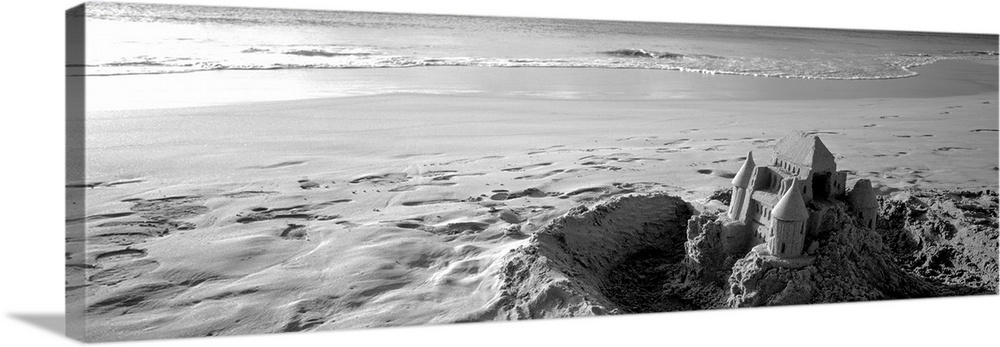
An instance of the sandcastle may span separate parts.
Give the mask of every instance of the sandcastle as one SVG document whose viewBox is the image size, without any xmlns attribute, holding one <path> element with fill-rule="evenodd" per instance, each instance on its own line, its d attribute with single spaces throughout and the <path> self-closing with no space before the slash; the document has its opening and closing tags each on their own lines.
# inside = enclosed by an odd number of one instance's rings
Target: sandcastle
<svg viewBox="0 0 1000 347">
<path fill-rule="evenodd" d="M 805 241 L 819 231 L 827 213 L 836 210 L 847 210 L 854 217 L 858 226 L 871 229 L 875 226 L 878 205 L 870 182 L 860 178 L 849 192 L 845 190 L 847 171 L 838 171 L 834 156 L 817 136 L 800 132 L 792 132 L 776 144 L 774 156 L 769 165 L 758 166 L 754 161 L 752 152 L 748 153 L 746 160 L 732 181 L 732 197 L 727 213 L 719 217 L 722 225 L 719 241 L 722 251 L 727 254 L 740 254 L 758 246 L 758 252 L 782 259 L 793 259 L 803 257 L 807 249 Z"/>
</svg>

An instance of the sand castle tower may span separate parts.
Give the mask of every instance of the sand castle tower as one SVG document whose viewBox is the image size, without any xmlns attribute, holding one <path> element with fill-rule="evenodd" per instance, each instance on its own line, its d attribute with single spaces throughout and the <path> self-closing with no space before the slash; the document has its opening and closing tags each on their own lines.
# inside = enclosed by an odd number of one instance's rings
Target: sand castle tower
<svg viewBox="0 0 1000 347">
<path fill-rule="evenodd" d="M 743 206 L 747 188 L 756 165 L 753 159 L 752 152 L 748 152 L 746 160 L 732 181 L 733 186 L 732 191 L 731 201 L 728 214 L 731 219 L 737 219 Z"/>
<path fill-rule="evenodd" d="M 878 214 L 878 204 L 871 183 L 868 179 L 859 179 L 851 190 L 847 195 L 847 202 L 855 212 L 860 220 L 862 225 L 870 229 L 875 228 L 875 220 Z"/>
<path fill-rule="evenodd" d="M 800 180 L 793 178 L 789 178 L 790 184 L 782 197 L 772 210 L 771 235 L 767 242 L 767 247 L 770 253 L 775 256 L 791 258 L 800 256 L 804 245 L 806 221 L 809 217 L 809 212 L 803 199 L 800 186 Z"/>
</svg>

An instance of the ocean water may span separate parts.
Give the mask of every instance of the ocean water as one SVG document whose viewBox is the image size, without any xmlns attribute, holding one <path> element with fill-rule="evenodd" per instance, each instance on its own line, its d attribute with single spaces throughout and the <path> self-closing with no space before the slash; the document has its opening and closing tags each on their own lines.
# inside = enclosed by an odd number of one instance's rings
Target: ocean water
<svg viewBox="0 0 1000 347">
<path fill-rule="evenodd" d="M 945 59 L 970 60 L 997 60 L 998 35 L 958 34 L 812 29 L 636 22 L 345 12 L 110 3 L 88 3 L 85 11 L 67 15 L 86 17 L 87 54 L 84 62 L 68 62 L 69 76 L 103 76 L 180 73 L 223 70 L 327 69 L 363 69 L 441 66 L 639 69 L 674 70 L 696 73 L 831 80 L 860 80 L 905 78 L 918 75 L 914 68 Z"/>
</svg>

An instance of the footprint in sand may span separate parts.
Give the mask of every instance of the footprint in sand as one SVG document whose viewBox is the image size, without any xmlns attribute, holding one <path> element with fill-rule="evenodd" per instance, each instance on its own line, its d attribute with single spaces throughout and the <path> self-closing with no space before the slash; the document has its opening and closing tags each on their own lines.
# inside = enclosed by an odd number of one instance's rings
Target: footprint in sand
<svg viewBox="0 0 1000 347">
<path fill-rule="evenodd" d="M 417 229 L 423 226 L 422 225 L 422 224 L 411 222 L 399 222 L 395 224 L 395 225 L 400 228 L 409 229 Z"/>
<path fill-rule="evenodd" d="M 701 174 L 707 175 L 711 175 L 724 178 L 730 179 L 735 177 L 735 173 L 727 171 L 720 170 L 704 169 L 700 169 L 696 171 Z"/>
<path fill-rule="evenodd" d="M 470 232 L 479 232 L 487 229 L 490 224 L 481 222 L 455 222 L 453 223 L 449 223 L 442 226 L 426 226 L 424 230 L 435 234 L 448 235 L 452 235 Z"/>
<path fill-rule="evenodd" d="M 333 200 L 320 203 L 314 205 L 312 205 L 316 207 L 327 206 L 337 204 L 353 202 L 352 201 L 351 199 L 336 199 L 338 200 Z"/>
<path fill-rule="evenodd" d="M 457 174 L 449 174 L 435 177 L 430 180 L 435 181 L 447 181 L 457 177 L 483 176 L 486 173 L 471 173 L 459 174 L 455 173 Z"/>
<path fill-rule="evenodd" d="M 998 132 L 998 129 L 975 129 L 968 131 L 971 132 L 975 133 L 982 132 Z"/>
<path fill-rule="evenodd" d="M 236 223 L 245 224 L 262 221 L 281 219 L 326 220 L 331 220 L 341 217 L 337 215 L 319 215 L 308 212 L 322 207 L 340 203 L 350 202 L 352 200 L 344 199 L 340 199 L 312 205 L 298 205 L 289 207 L 277 208 L 256 207 L 251 209 L 249 213 L 240 213 L 236 215 Z"/>
<path fill-rule="evenodd" d="M 599 165 L 595 166 L 592 166 L 593 169 L 597 169 L 611 171 L 619 171 L 623 169 L 623 168 L 615 166 L 603 165 Z"/>
<path fill-rule="evenodd" d="M 283 162 L 273 164 L 255 167 L 250 167 L 252 168 L 265 169 L 272 169 L 293 166 L 302 165 L 306 163 L 305 161 L 287 161 Z"/>
<path fill-rule="evenodd" d="M 866 124 L 862 126 L 865 128 L 869 128 L 878 126 L 876 125 L 878 124 L 870 123 L 872 124 Z"/>
<path fill-rule="evenodd" d="M 484 156 L 486 157 L 468 159 L 470 158 L 453 160 L 448 162 L 436 163 L 428 164 L 431 165 L 445 165 L 462 164 L 466 164 L 471 163 L 477 161 L 483 160 L 502 159 L 506 157 L 502 156 Z"/>
<path fill-rule="evenodd" d="M 285 227 L 279 235 L 282 239 L 289 239 L 300 240 L 307 239 L 308 235 L 305 229 L 305 225 L 293 224 L 288 224 L 286 228 Z"/>
<path fill-rule="evenodd" d="M 597 195 L 590 199 L 583 199 L 586 200 L 595 200 L 608 195 L 611 195 L 613 191 L 620 192 L 620 189 L 609 187 L 597 186 L 595 187 L 586 187 L 577 189 L 562 195 L 557 198 L 562 199 L 568 199 L 575 196 L 582 195 Z"/>
<path fill-rule="evenodd" d="M 499 211 L 498 218 L 503 221 L 512 224 L 518 224 L 524 222 L 525 218 L 519 213 L 515 210 L 511 209 L 503 209 L 505 210 Z"/>
<path fill-rule="evenodd" d="M 393 156 L 393 158 L 398 159 L 408 159 L 417 157 L 434 156 L 438 156 L 443 154 L 445 153 L 441 153 L 437 152 L 439 153 L 406 153 Z"/>
<path fill-rule="evenodd" d="M 657 148 L 656 151 L 657 153 L 666 154 L 672 153 L 676 153 L 687 150 L 692 148 L 689 146 L 681 146 L 683 147 L 671 148 Z"/>
<path fill-rule="evenodd" d="M 125 180 L 109 182 L 104 184 L 104 186 L 109 187 L 117 186 L 119 185 L 132 184 L 144 182 L 146 180 L 138 179 L 134 179 L 130 180 Z"/>
<path fill-rule="evenodd" d="M 540 198 L 560 195 L 557 193 L 548 193 L 536 188 L 529 188 L 518 192 L 496 191 L 489 198 L 495 201 L 511 200 L 523 197 Z"/>
<path fill-rule="evenodd" d="M 452 186 L 457 185 L 457 183 L 447 182 L 435 183 L 427 183 L 407 185 L 400 186 L 387 191 L 391 192 L 414 191 L 422 187 L 437 187 Z"/>
<path fill-rule="evenodd" d="M 589 148 L 581 150 L 584 152 L 589 152 L 587 153 L 598 151 L 606 151 L 604 150 L 611 151 L 615 151 L 622 150 L 622 148 L 618 147 L 596 147 L 594 148 Z"/>
<path fill-rule="evenodd" d="M 551 171 L 540 174 L 534 175 L 528 175 L 516 177 L 513 179 L 518 180 L 533 180 L 542 179 L 561 173 L 565 171 L 561 169 L 557 169 Z"/>
<path fill-rule="evenodd" d="M 126 248 L 119 250 L 107 252 L 99 254 L 94 258 L 97 263 L 116 262 L 136 258 L 146 257 L 147 251 L 143 249 L 137 249 L 126 247 Z"/>
<path fill-rule="evenodd" d="M 289 320 L 285 323 L 281 330 L 283 332 L 297 332 L 310 330 L 327 322 L 328 317 L 334 314 L 337 309 L 348 300 L 340 300 L 342 296 L 336 295 L 303 300 L 296 302 L 290 309 L 291 312 Z"/>
<path fill-rule="evenodd" d="M 516 172 L 528 170 L 541 167 L 548 166 L 554 164 L 551 162 L 547 162 L 543 163 L 533 164 L 530 165 L 518 167 L 506 168 L 501 170 L 501 171 L 506 172 Z"/>
<path fill-rule="evenodd" d="M 873 156 L 876 157 L 884 157 L 889 156 L 895 158 L 910 154 L 907 152 L 901 151 L 893 154 L 877 154 Z"/>
<path fill-rule="evenodd" d="M 414 220 L 391 221 L 385 221 L 401 228 L 406 229 L 419 230 L 430 233 L 440 235 L 454 235 L 466 233 L 475 233 L 486 230 L 490 225 L 489 223 L 470 221 L 444 223 L 436 225 L 428 225 L 422 224 L 420 219 L 412 219 Z"/>
<path fill-rule="evenodd" d="M 564 145 L 556 145 L 552 146 L 543 148 L 537 148 L 529 149 L 527 153 L 525 154 L 529 155 L 532 155 L 546 153 L 562 148 L 567 147 Z"/>
<path fill-rule="evenodd" d="M 435 199 L 431 200 L 424 200 L 408 201 L 400 203 L 403 206 L 417 206 L 430 205 L 445 204 L 450 203 L 463 202 L 463 200 L 455 199 Z"/>
<path fill-rule="evenodd" d="M 92 228 L 93 231 L 101 233 L 88 238 L 92 241 L 99 241 L 124 245 L 128 245 L 145 241 L 147 239 L 155 237 L 164 237 L 178 230 L 190 230 L 195 229 L 195 224 L 187 222 L 168 220 L 143 220 L 141 221 L 114 221 L 103 223 Z"/>
<path fill-rule="evenodd" d="M 629 153 L 615 153 L 613 154 L 597 156 L 599 155 L 586 156 L 578 159 L 579 160 L 588 160 L 580 165 L 588 165 L 605 164 L 609 162 L 620 162 L 625 163 L 643 161 L 665 161 L 665 159 L 648 157 L 635 157 Z"/>
<path fill-rule="evenodd" d="M 298 183 L 300 184 L 300 188 L 306 190 L 310 189 L 319 188 L 320 187 L 319 183 L 314 182 L 307 179 L 302 179 L 304 180 L 299 180 Z"/>
<path fill-rule="evenodd" d="M 145 218 L 160 220 L 165 220 L 187 218 L 203 214 L 208 211 L 208 207 L 200 204 L 205 198 L 198 196 L 172 196 L 162 198 L 146 200 L 142 199 L 131 199 L 121 200 L 124 202 L 132 202 L 133 205 L 130 210 Z"/>
<path fill-rule="evenodd" d="M 131 262 L 114 266 L 97 272 L 90 276 L 87 281 L 91 284 L 107 286 L 112 286 L 125 281 L 137 278 L 141 276 L 150 273 L 161 265 L 155 261 L 147 259 L 138 259 Z"/>
<path fill-rule="evenodd" d="M 359 177 L 348 182 L 354 184 L 364 183 L 381 185 L 382 184 L 390 184 L 401 183 L 411 180 L 410 176 L 401 172 L 394 172 L 378 175 L 370 175 Z"/>
<path fill-rule="evenodd" d="M 426 171 L 421 174 L 421 176 L 426 177 L 438 177 L 444 175 L 459 172 L 456 170 L 432 170 L 430 171 Z"/>
<path fill-rule="evenodd" d="M 712 161 L 711 163 L 715 164 L 729 162 L 740 162 L 744 161 L 748 157 L 743 156 L 731 159 L 723 159 Z"/>
<path fill-rule="evenodd" d="M 93 242 L 118 244 L 127 246 L 145 241 L 151 238 L 167 236 L 178 230 L 190 230 L 195 229 L 196 225 L 190 222 L 180 221 L 175 219 L 188 218 L 205 213 L 208 209 L 206 206 L 194 204 L 201 201 L 202 197 L 194 196 L 176 196 L 147 200 L 137 198 L 122 200 L 133 204 L 130 212 L 125 212 L 92 216 L 85 219 L 94 220 L 130 217 L 137 214 L 142 220 L 108 221 L 90 228 L 96 234 L 87 238 Z"/>
<path fill-rule="evenodd" d="M 886 116 L 879 116 L 880 120 L 881 119 L 898 118 L 900 116 L 896 115 L 890 115 Z"/>
<path fill-rule="evenodd" d="M 174 218 L 197 215 L 208 211 L 208 207 L 194 204 L 200 202 L 205 199 L 199 196 L 171 196 L 163 198 L 146 200 L 140 199 L 127 199 L 133 203 L 131 210 L 139 213 L 140 215 L 161 217 L 169 215 Z"/>
<path fill-rule="evenodd" d="M 692 140 L 685 138 L 681 138 L 683 139 L 679 139 L 670 141 L 663 143 L 663 146 L 671 146 L 680 144 L 685 143 L 690 141 Z"/>
<path fill-rule="evenodd" d="M 221 195 L 228 198 L 235 198 L 239 199 L 263 196 L 278 194 L 278 192 L 274 191 L 237 191 L 239 192 L 228 193 Z"/>
<path fill-rule="evenodd" d="M 907 152 L 898 152 L 894 154 L 877 154 L 873 155 L 873 157 L 880 158 L 886 157 L 890 157 L 897 158 L 910 153 Z"/>
<path fill-rule="evenodd" d="M 974 150 L 973 148 L 961 147 L 941 147 L 934 150 L 937 152 L 945 152 L 957 150 Z"/>
</svg>

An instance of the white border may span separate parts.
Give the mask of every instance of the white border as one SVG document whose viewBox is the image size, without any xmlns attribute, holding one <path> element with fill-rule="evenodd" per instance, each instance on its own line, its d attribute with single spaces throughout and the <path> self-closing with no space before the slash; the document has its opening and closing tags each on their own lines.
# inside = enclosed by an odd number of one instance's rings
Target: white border
<svg viewBox="0 0 1000 347">
<path fill-rule="evenodd" d="M 678 313 L 590 319 L 570 319 L 510 323 L 472 324 L 294 334 L 277 334 L 219 338 L 146 341 L 113 344 L 145 346 L 207 346 L 221 343 L 248 346 L 299 345 L 355 345 L 514 346 L 546 344 L 595 346 L 691 344 L 797 344 L 840 345 L 853 342 L 865 345 L 985 345 L 996 340 L 996 318 L 1000 308 L 1000 296 L 897 301 L 876 303 L 824 305 L 771 309 Z M 66 0 L 44 1 L 21 0 L 5 3 L 0 58 L 4 67 L 0 135 L 3 147 L 0 199 L 0 255 L 3 261 L 2 297 L 4 314 L 0 318 L 4 346 L 40 345 L 49 346 L 77 345 L 73 341 L 24 321 L 18 315 L 54 315 L 63 311 L 63 281 L 64 89 L 63 11 L 79 3 Z M 790 1 L 641 1 L 637 0 L 569 1 L 515 0 L 496 1 L 404 0 L 359 0 L 330 2 L 315 0 L 174 0 L 154 1 L 132 0 L 138 2 L 374 11 L 660 21 L 679 22 L 985 33 L 1000 34 L 995 5 L 979 0 L 936 2 L 885 2 L 848 0 L 816 2 Z"/>
</svg>

